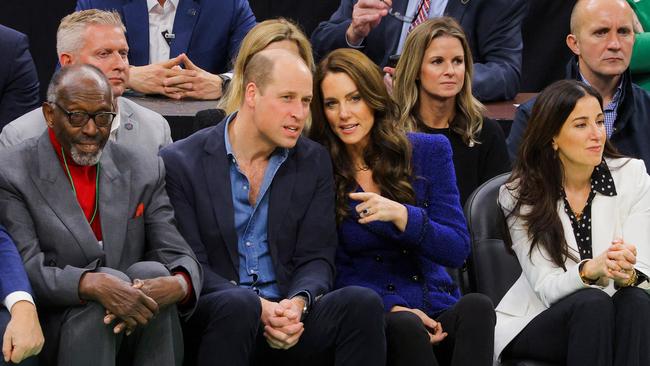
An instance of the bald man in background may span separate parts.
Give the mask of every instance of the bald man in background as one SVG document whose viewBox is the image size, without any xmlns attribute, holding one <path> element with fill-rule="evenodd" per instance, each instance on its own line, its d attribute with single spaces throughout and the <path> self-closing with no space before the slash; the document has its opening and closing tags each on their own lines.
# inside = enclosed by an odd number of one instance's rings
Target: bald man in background
<svg viewBox="0 0 650 366">
<path fill-rule="evenodd" d="M 571 32 L 566 39 L 567 45 L 576 56 L 568 64 L 566 78 L 580 80 L 594 87 L 603 97 L 606 130 L 608 137 L 618 150 L 624 154 L 644 160 L 646 169 L 650 169 L 650 94 L 632 82 L 629 70 L 629 65 L 635 38 L 633 29 L 634 23 L 633 11 L 625 0 L 581 0 L 576 3 L 571 16 Z M 518 148 L 522 140 L 535 99 L 521 105 L 517 110 L 511 130 L 507 140 L 509 152 L 512 159 L 516 158 Z"/>
</svg>

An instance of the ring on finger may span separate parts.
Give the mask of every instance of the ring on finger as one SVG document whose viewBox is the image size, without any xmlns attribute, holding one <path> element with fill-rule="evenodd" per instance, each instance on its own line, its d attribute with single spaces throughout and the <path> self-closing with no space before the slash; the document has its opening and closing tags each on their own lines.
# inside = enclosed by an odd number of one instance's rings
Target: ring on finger
<svg viewBox="0 0 650 366">
<path fill-rule="evenodd" d="M 367 209 L 362 210 L 361 214 L 363 217 L 368 216 L 371 214 L 370 208 L 365 208 Z"/>
</svg>

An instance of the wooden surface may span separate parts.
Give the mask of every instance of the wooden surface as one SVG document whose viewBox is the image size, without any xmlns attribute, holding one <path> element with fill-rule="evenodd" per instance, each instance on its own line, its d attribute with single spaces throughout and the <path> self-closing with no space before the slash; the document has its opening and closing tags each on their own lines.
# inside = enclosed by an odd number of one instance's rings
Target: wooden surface
<svg viewBox="0 0 650 366">
<path fill-rule="evenodd" d="M 485 103 L 487 110 L 486 116 L 493 119 L 497 120 L 501 120 L 512 121 L 514 117 L 515 112 L 518 105 L 524 103 L 532 98 L 538 94 L 536 93 L 519 93 L 513 100 L 497 102 Z"/>
<path fill-rule="evenodd" d="M 164 97 L 125 94 L 124 97 L 146 108 L 156 111 L 166 117 L 194 117 L 197 112 L 205 109 L 216 108 L 217 101 L 213 100 L 208 101 L 202 100 L 190 100 L 192 99 L 175 100 Z"/>
</svg>

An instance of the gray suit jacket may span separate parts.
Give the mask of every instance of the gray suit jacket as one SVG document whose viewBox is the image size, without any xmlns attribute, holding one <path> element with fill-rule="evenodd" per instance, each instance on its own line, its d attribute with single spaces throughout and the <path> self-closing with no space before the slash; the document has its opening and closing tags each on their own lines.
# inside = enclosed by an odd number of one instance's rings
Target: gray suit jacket
<svg viewBox="0 0 650 366">
<path fill-rule="evenodd" d="M 116 133 L 115 143 L 131 146 L 140 146 L 157 156 L 159 148 L 169 145 L 172 141 L 168 122 L 158 113 L 143 107 L 123 97 L 118 97 L 118 108 L 120 115 L 121 123 Z M 0 146 L 4 148 L 18 144 L 30 138 L 37 137 L 46 129 L 46 123 L 41 107 L 34 110 L 16 119 L 4 127 L 0 135 Z"/>
<path fill-rule="evenodd" d="M 183 270 L 191 276 L 195 299 L 200 295 L 202 272 L 193 252 L 176 228 L 173 210 L 165 189 L 165 173 L 163 161 L 158 157 L 130 147 L 107 143 L 100 161 L 99 192 L 99 209 L 103 239 L 103 249 L 98 243 L 78 203 L 69 181 L 57 158 L 46 131 L 37 139 L 31 139 L 20 145 L 0 151 L 0 211 L 0 221 L 12 236 L 21 255 L 34 291 L 39 311 L 51 311 L 80 304 L 78 286 L 82 274 L 100 267 L 108 267 L 122 271 L 138 261 L 156 261 L 165 265 L 170 271 Z M 144 204 L 144 213 L 136 217 L 137 206 Z M 190 306 L 186 314 L 194 310 Z"/>
</svg>

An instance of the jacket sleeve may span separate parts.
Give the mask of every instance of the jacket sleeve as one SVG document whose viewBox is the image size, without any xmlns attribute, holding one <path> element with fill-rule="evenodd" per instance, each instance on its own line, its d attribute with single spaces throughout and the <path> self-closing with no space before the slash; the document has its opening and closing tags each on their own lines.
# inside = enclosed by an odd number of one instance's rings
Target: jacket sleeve
<svg viewBox="0 0 650 366">
<path fill-rule="evenodd" d="M 256 24 L 256 19 L 249 5 L 249 1 L 241 0 L 234 1 L 236 9 L 234 9 L 231 21 L 230 33 L 228 49 L 228 60 L 233 60 L 236 58 L 241 42 L 246 35 Z"/>
<path fill-rule="evenodd" d="M 408 212 L 408 221 L 404 232 L 400 232 L 392 223 L 380 222 L 368 223 L 370 230 L 385 236 L 389 237 L 407 247 L 417 251 L 422 255 L 441 265 L 451 267 L 461 267 L 469 253 L 469 237 L 464 216 L 460 204 L 452 158 L 452 153 L 450 143 L 446 138 L 435 135 L 415 134 L 419 137 L 411 136 L 413 143 L 414 171 L 421 171 L 425 189 L 424 200 L 416 205 L 405 205 Z M 418 163 L 420 167 L 414 167 Z"/>
<path fill-rule="evenodd" d="M 474 57 L 473 93 L 481 101 L 509 100 L 514 98 L 519 90 L 521 71 L 523 45 L 521 27 L 524 17 L 527 12 L 527 2 L 520 0 L 506 0 L 497 2 L 485 2 L 485 6 L 480 10 L 477 16 L 475 33 L 477 38 L 475 41 L 478 52 Z"/>
<path fill-rule="evenodd" d="M 202 269 L 189 246 L 176 228 L 176 222 L 174 216 L 174 212 L 165 188 L 165 170 L 162 159 L 158 158 L 158 177 L 152 193 L 150 201 L 145 207 L 144 215 L 147 247 L 144 259 L 159 262 L 166 266 L 171 273 L 181 270 L 190 275 L 195 302 L 179 309 L 183 315 L 188 316 L 193 310 L 202 288 Z"/>
<path fill-rule="evenodd" d="M 9 54 L 2 57 L 9 57 L 12 61 L 4 66 L 7 68 L 2 72 L 7 74 L 7 79 L 0 92 L 0 128 L 13 120 L 34 109 L 39 106 L 39 83 L 34 62 L 29 50 L 29 43 L 27 38 L 24 34 L 20 34 L 9 44 L 2 45 L 3 52 L 8 52 Z M 9 41 L 5 39 L 3 43 Z"/>
<path fill-rule="evenodd" d="M 10 294 L 17 291 L 23 291 L 32 294 L 32 290 L 20 256 L 13 241 L 4 228 L 0 226 L 0 301 L 3 301 Z"/>
<path fill-rule="evenodd" d="M 513 122 L 508 136 L 506 140 L 509 155 L 512 162 L 516 160 L 518 153 L 519 146 L 521 145 L 528 122 L 532 108 L 535 99 L 532 100 L 520 105 L 516 110 Z"/>
<path fill-rule="evenodd" d="M 203 271 L 203 281 L 202 292 L 212 292 L 237 286 L 212 270 L 208 258 L 204 243 L 202 242 L 198 225 L 198 219 L 191 200 L 191 195 L 187 192 L 191 191 L 191 184 L 188 180 L 189 175 L 182 171 L 181 166 L 183 165 L 176 159 L 181 159 L 172 151 L 166 149 L 161 152 L 161 156 L 164 160 L 166 172 L 165 176 L 166 182 L 166 190 L 173 208 L 179 232 L 180 232 L 190 246 L 201 266 Z"/>
<path fill-rule="evenodd" d="M 624 167 L 634 173 L 626 174 L 623 179 L 632 186 L 630 190 L 631 194 L 625 207 L 630 207 L 629 212 L 619 212 L 619 217 L 625 217 L 622 226 L 623 239 L 627 243 L 635 245 L 637 249 L 637 255 L 635 268 L 647 275 L 650 275 L 650 254 L 647 243 L 650 243 L 650 209 L 650 177 L 646 172 L 645 163 L 641 160 L 632 159 L 627 163 L 631 167 Z"/>
<path fill-rule="evenodd" d="M 564 297 L 580 289 L 590 287 L 581 280 L 578 269 L 578 263 L 567 264 L 567 272 L 549 260 L 550 256 L 546 250 L 537 245 L 529 256 L 531 243 L 525 223 L 519 216 L 510 214 L 516 204 L 516 200 L 512 192 L 502 185 L 499 195 L 499 203 L 507 219 L 507 223 L 512 242 L 512 248 L 515 253 L 522 268 L 522 272 L 533 290 L 544 306 L 548 307 Z"/>
<path fill-rule="evenodd" d="M 296 264 L 289 286 L 289 295 L 305 290 L 309 292 L 313 299 L 316 299 L 330 290 L 333 286 L 334 274 L 334 259 L 338 238 L 336 230 L 334 187 L 331 162 L 328 151 L 319 146 L 316 162 L 318 166 L 317 171 L 318 176 L 314 193 L 304 216 L 301 220 L 298 229 L 296 244 L 293 260 Z"/>
<path fill-rule="evenodd" d="M 345 34 L 351 22 L 352 16 L 352 9 L 356 0 L 342 0 L 339 7 L 329 20 L 320 23 L 311 35 L 311 40 L 316 61 L 322 58 L 332 51 L 339 48 L 348 48 Z"/>
</svg>

